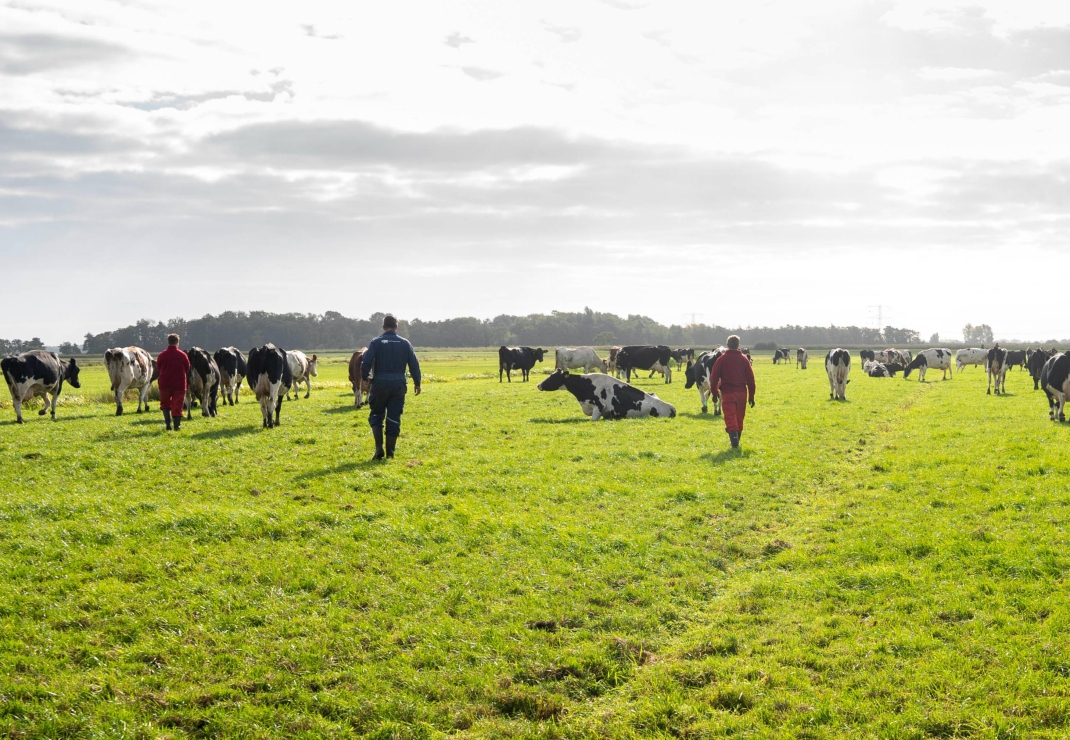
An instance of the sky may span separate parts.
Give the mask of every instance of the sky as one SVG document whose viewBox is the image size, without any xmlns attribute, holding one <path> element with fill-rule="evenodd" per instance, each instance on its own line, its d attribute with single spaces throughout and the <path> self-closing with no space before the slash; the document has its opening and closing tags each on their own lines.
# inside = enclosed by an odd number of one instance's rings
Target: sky
<svg viewBox="0 0 1070 740">
<path fill-rule="evenodd" d="M 0 337 L 70 341 L 145 319 L 192 318 L 228 310 L 321 313 L 329 309 L 360 318 L 381 310 L 423 320 L 583 309 L 647 315 L 665 323 L 864 325 L 889 324 L 956 339 L 965 323 L 990 324 L 998 337 L 1038 339 L 1070 337 L 1061 281 L 1070 251 L 1070 3 L 1021 0 L 971 2 L 543 0 L 539 2 L 162 2 L 131 0 L 0 0 L 0 262 L 4 268 Z"/>
</svg>

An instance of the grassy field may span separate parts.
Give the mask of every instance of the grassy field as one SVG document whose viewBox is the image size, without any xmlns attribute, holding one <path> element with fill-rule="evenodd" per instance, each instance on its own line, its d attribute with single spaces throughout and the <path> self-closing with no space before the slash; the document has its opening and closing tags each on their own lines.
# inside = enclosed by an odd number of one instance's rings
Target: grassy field
<svg viewBox="0 0 1070 740">
<path fill-rule="evenodd" d="M 820 356 L 806 372 L 756 356 L 758 407 L 749 413 L 742 452 L 729 451 L 721 419 L 699 414 L 698 393 L 650 379 L 636 383 L 677 405 L 678 417 L 589 423 L 568 393 L 538 393 L 532 383 L 499 384 L 494 355 L 448 352 L 424 354 L 425 393 L 408 399 L 397 460 L 373 464 L 365 411 L 354 410 L 341 355 L 321 365 L 310 399 L 284 404 L 280 429 L 264 430 L 249 392 L 214 419 L 193 418 L 178 434 L 164 434 L 160 414 L 113 416 L 102 366 L 84 369 L 82 390 L 65 389 L 55 424 L 31 412 L 19 428 L 7 398 L 0 409 L 0 734 L 13 738 L 106 737 L 473 737 L 1065 738 L 1070 735 L 1070 648 L 1066 586 L 1070 427 L 1049 423 L 1043 398 L 1024 372 L 1010 372 L 1007 396 L 986 396 L 983 371 L 973 367 L 944 383 L 869 379 L 855 367 L 846 403 L 831 403 Z"/>
</svg>

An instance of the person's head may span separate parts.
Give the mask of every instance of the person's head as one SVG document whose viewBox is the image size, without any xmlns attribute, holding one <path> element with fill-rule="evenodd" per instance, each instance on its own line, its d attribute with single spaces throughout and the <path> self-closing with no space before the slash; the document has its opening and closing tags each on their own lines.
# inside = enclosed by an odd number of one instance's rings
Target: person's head
<svg viewBox="0 0 1070 740">
<path fill-rule="evenodd" d="M 384 317 L 382 326 L 384 330 L 396 330 L 398 327 L 398 323 L 396 318 L 391 314 L 386 314 Z"/>
<path fill-rule="evenodd" d="M 727 340 L 727 345 L 728 349 L 737 350 L 739 349 L 740 342 L 740 338 L 736 335 L 730 335 Z"/>
<path fill-rule="evenodd" d="M 167 336 L 167 340 L 168 346 L 172 346 L 175 347 L 179 346 L 180 339 L 179 335 L 175 333 L 172 333 Z"/>
</svg>

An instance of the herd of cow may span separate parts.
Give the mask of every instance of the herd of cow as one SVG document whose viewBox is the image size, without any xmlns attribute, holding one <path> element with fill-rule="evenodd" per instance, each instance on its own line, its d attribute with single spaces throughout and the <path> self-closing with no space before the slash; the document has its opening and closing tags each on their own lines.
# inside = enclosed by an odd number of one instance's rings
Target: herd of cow
<svg viewBox="0 0 1070 740">
<path fill-rule="evenodd" d="M 633 374 L 644 371 L 663 374 L 666 383 L 672 383 L 672 363 L 685 370 L 685 389 L 697 386 L 702 412 L 707 413 L 711 395 L 710 372 L 716 359 L 727 349 L 723 346 L 696 354 L 692 348 L 674 349 L 664 345 L 636 345 L 611 348 L 605 360 L 592 347 L 558 348 L 555 352 L 555 372 L 538 386 L 539 390 L 569 389 L 590 419 L 677 415 L 674 406 L 629 384 Z M 280 349 L 269 343 L 250 350 L 248 358 L 235 347 L 224 347 L 212 354 L 198 346 L 187 351 L 190 361 L 185 404 L 186 414 L 199 403 L 203 416 L 216 416 L 220 392 L 226 404 L 235 405 L 243 378 L 260 404 L 264 428 L 278 426 L 283 398 L 298 397 L 300 384 L 305 383 L 305 398 L 310 398 L 311 378 L 317 376 L 318 356 Z M 1006 350 L 997 345 L 991 348 L 946 349 L 933 347 L 915 355 L 897 349 L 859 351 L 863 373 L 874 378 L 890 378 L 902 371 L 905 379 L 916 369 L 922 382 L 929 367 L 942 371 L 944 379 L 952 375 L 952 357 L 959 372 L 969 365 L 984 365 L 988 375 L 988 393 L 1004 394 L 1006 373 L 1012 367 L 1028 368 L 1036 389 L 1043 389 L 1049 402 L 1049 419 L 1065 421 L 1065 406 L 1070 393 L 1070 354 L 1049 350 Z M 0 360 L 19 424 L 23 423 L 22 404 L 37 396 L 46 402 L 38 414 L 55 416 L 55 407 L 64 381 L 78 389 L 80 368 L 74 358 L 63 363 L 55 352 L 33 350 Z M 147 411 L 149 389 L 158 376 L 155 360 L 146 350 L 136 347 L 109 349 L 104 357 L 116 403 L 116 415 L 123 415 L 123 396 L 129 388 L 139 390 L 137 412 Z M 511 371 L 520 371 L 525 382 L 535 364 L 544 360 L 547 349 L 503 346 L 499 350 L 499 383 L 504 376 L 511 383 Z M 830 399 L 845 400 L 851 365 L 851 352 L 838 348 L 828 351 L 824 362 L 830 385 Z M 361 378 L 362 349 L 352 354 L 348 367 L 356 408 L 361 408 L 369 391 L 369 381 Z M 807 369 L 807 349 L 795 350 L 796 368 Z M 790 361 L 791 350 L 775 349 L 773 364 Z M 721 413 L 719 393 L 713 400 L 715 416 Z M 570 375 L 570 369 L 583 369 L 582 375 Z"/>
<path fill-rule="evenodd" d="M 655 397 L 629 385 L 632 373 L 641 370 L 664 374 L 666 384 L 672 382 L 671 360 L 680 368 L 686 362 L 685 388 L 698 387 L 702 413 L 707 413 L 711 390 L 709 379 L 714 362 L 727 349 L 723 346 L 696 354 L 693 348 L 673 349 L 664 345 L 637 345 L 610 348 L 607 359 L 602 359 L 592 347 L 556 348 L 554 375 L 538 385 L 538 390 L 556 390 L 563 387 L 573 393 L 585 414 L 593 419 L 638 416 L 676 416 L 675 408 Z M 1065 421 L 1064 407 L 1070 394 L 1070 353 L 1059 354 L 1056 350 L 1007 350 L 997 345 L 991 348 L 965 348 L 954 353 L 948 348 L 934 348 L 921 351 L 916 355 L 896 349 L 859 351 L 863 372 L 873 378 L 890 378 L 902 371 L 905 380 L 916 370 L 919 382 L 924 382 L 929 367 L 942 371 L 943 380 L 953 376 L 952 359 L 960 372 L 970 365 L 984 365 L 988 375 L 988 393 L 1004 394 L 1006 373 L 1013 367 L 1027 368 L 1034 381 L 1034 390 L 1043 388 L 1049 403 L 1049 419 Z M 503 346 L 499 348 L 499 383 L 504 375 L 511 382 L 510 371 L 519 370 L 526 381 L 533 366 L 544 359 L 547 349 Z M 830 400 L 845 400 L 851 365 L 851 352 L 836 347 L 826 354 L 825 367 L 830 387 Z M 809 354 L 804 347 L 795 350 L 796 368 L 806 370 Z M 790 363 L 791 349 L 775 349 L 773 364 Z M 713 400 L 715 417 L 721 413 L 719 393 Z M 569 376 L 568 370 L 583 368 L 583 376 Z M 743 353 L 751 360 L 750 351 L 744 348 Z M 591 372 L 599 368 L 603 375 Z"/>
</svg>

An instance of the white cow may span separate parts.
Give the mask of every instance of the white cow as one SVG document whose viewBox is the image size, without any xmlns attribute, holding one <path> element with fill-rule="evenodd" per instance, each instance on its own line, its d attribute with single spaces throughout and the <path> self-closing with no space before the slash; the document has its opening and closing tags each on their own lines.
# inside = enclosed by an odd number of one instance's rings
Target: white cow
<svg viewBox="0 0 1070 740">
<path fill-rule="evenodd" d="M 603 418 L 609 419 L 660 416 L 672 418 L 676 416 L 676 410 L 674 406 L 625 382 L 618 380 L 607 374 L 572 374 L 557 370 L 536 387 L 541 391 L 554 391 L 563 387 L 572 393 L 579 403 L 583 412 L 593 421 Z"/>
<path fill-rule="evenodd" d="M 311 386 L 310 377 L 317 377 L 318 357 L 314 353 L 310 359 L 303 353 L 299 351 L 286 351 L 286 358 L 293 378 L 292 387 L 295 401 L 299 395 L 299 384 L 304 383 L 306 387 L 306 399 L 310 397 Z M 290 389 L 288 387 L 285 399 L 289 400 Z"/>
<path fill-rule="evenodd" d="M 942 348 L 934 348 L 919 352 L 909 364 L 904 368 L 904 379 L 908 378 L 911 372 L 916 368 L 919 372 L 919 382 L 923 382 L 928 368 L 943 370 L 943 379 L 946 380 L 949 376 L 953 377 L 952 366 L 952 353 L 950 349 Z"/>
<path fill-rule="evenodd" d="M 116 415 L 123 415 L 123 396 L 129 388 L 139 389 L 139 395 L 136 414 L 148 409 L 148 398 L 153 376 L 153 359 L 147 351 L 135 346 L 123 348 L 115 348 L 107 350 L 104 355 L 105 363 L 111 383 L 111 390 L 115 393 Z"/>
<path fill-rule="evenodd" d="M 829 351 L 826 357 L 826 370 L 830 384 L 830 400 L 845 400 L 845 394 L 846 386 L 849 382 L 848 378 L 850 371 L 851 354 L 846 350 L 836 348 Z"/>
<path fill-rule="evenodd" d="M 591 373 L 596 367 L 604 373 L 608 373 L 608 363 L 597 356 L 597 352 L 592 347 L 582 347 L 576 348 L 558 347 L 555 353 L 555 369 L 564 370 L 583 368 L 585 373 Z"/>
<path fill-rule="evenodd" d="M 965 348 L 957 351 L 955 356 L 956 368 L 961 373 L 967 365 L 985 366 L 987 362 L 988 350 L 979 348 Z"/>
</svg>

